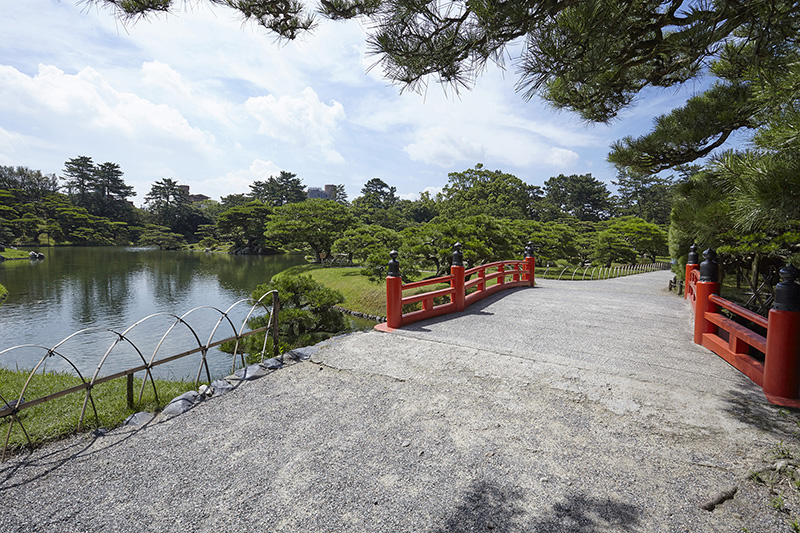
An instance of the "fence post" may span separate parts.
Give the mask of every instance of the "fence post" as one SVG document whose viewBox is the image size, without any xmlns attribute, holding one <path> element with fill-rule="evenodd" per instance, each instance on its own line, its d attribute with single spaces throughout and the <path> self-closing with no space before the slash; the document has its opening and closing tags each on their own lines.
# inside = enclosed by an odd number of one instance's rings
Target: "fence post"
<svg viewBox="0 0 800 533">
<path fill-rule="evenodd" d="M 451 267 L 451 274 L 453 278 L 451 281 L 451 286 L 454 290 L 452 300 L 455 305 L 455 311 L 458 312 L 465 310 L 465 269 L 463 263 L 462 243 L 458 242 L 454 245 L 454 249 Z"/>
<path fill-rule="evenodd" d="M 800 395 L 800 286 L 797 282 L 800 271 L 790 264 L 780 271 L 781 282 L 777 284 L 774 304 L 768 315 L 768 325 L 763 384 L 764 393 L 782 398 L 797 399 Z"/>
<path fill-rule="evenodd" d="M 274 291 L 272 297 L 272 308 L 270 320 L 272 327 L 271 333 L 273 342 L 273 357 L 278 357 L 280 354 L 280 360 L 283 364 L 283 355 L 280 351 L 279 342 L 279 328 L 278 317 L 280 306 L 279 295 L 277 291 Z"/>
<path fill-rule="evenodd" d="M 698 262 L 699 260 L 697 252 L 697 247 L 695 244 L 691 244 L 690 251 L 688 255 L 687 263 L 685 267 L 685 275 L 684 284 L 688 283 L 691 271 L 699 268 Z M 684 291 L 684 300 L 688 297 L 687 291 Z"/>
<path fill-rule="evenodd" d="M 388 264 L 388 268 L 386 281 L 387 293 L 387 326 L 391 328 L 400 328 L 402 325 L 402 280 L 399 269 L 398 252 L 393 249 L 389 254 L 391 258 Z"/>
<path fill-rule="evenodd" d="M 709 248 L 703 254 L 705 259 L 700 266 L 700 277 L 699 281 L 696 285 L 696 301 L 694 323 L 694 342 L 697 344 L 702 344 L 702 337 L 704 333 L 713 333 L 716 326 L 705 319 L 705 312 L 718 312 L 719 306 L 709 301 L 710 294 L 719 294 L 717 255 L 713 249 Z"/>
<path fill-rule="evenodd" d="M 527 276 L 523 278 L 525 281 L 529 281 L 529 286 L 534 287 L 535 285 L 535 253 L 534 246 L 532 241 L 528 241 L 526 244 L 524 258 L 528 272 Z"/>
<path fill-rule="evenodd" d="M 131 374 L 127 374 L 126 379 L 126 393 L 127 407 L 132 410 L 134 406 L 134 397 L 133 393 L 134 383 L 134 376 L 131 372 Z"/>
</svg>

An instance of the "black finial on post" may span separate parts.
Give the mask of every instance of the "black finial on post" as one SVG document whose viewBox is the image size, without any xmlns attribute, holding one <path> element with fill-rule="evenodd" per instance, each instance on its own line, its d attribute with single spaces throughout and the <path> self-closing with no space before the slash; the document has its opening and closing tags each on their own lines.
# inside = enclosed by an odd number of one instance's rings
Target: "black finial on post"
<svg viewBox="0 0 800 533">
<path fill-rule="evenodd" d="M 698 264 L 699 262 L 699 257 L 697 253 L 697 246 L 693 243 L 690 248 L 690 252 L 689 252 L 687 260 L 687 264 L 694 265 Z"/>
<path fill-rule="evenodd" d="M 525 258 L 532 257 L 534 257 L 534 247 L 532 241 L 528 241 L 525 248 Z"/>
<path fill-rule="evenodd" d="M 463 245 L 459 242 L 454 244 L 454 249 L 452 261 L 452 266 L 463 266 L 463 254 L 461 250 Z"/>
<path fill-rule="evenodd" d="M 389 255 L 390 255 L 391 259 L 388 264 L 387 276 L 392 277 L 400 277 L 400 267 L 398 259 L 397 261 L 398 253 L 396 250 L 392 250 Z"/>
<path fill-rule="evenodd" d="M 705 260 L 700 265 L 700 281 L 709 282 L 718 282 L 718 270 L 717 253 L 712 249 L 710 248 L 703 252 Z"/>
<path fill-rule="evenodd" d="M 772 308 L 778 311 L 787 311 L 796 312 L 800 311 L 800 284 L 797 282 L 800 271 L 790 263 L 779 271 L 782 281 L 776 285 L 775 298 L 774 303 Z"/>
</svg>

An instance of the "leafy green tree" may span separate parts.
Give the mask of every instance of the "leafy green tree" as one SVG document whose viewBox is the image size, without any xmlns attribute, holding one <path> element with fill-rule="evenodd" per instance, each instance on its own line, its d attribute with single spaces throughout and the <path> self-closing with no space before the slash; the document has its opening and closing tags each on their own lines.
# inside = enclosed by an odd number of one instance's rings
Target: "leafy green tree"
<svg viewBox="0 0 800 533">
<path fill-rule="evenodd" d="M 66 182 L 66 187 L 72 200 L 76 206 L 85 208 L 87 209 L 91 207 L 91 195 L 95 187 L 96 173 L 96 167 L 91 157 L 85 156 L 80 156 L 71 159 L 66 162 L 63 172 L 63 176 Z"/>
<path fill-rule="evenodd" d="M 204 247 L 209 248 L 216 247 L 222 237 L 216 224 L 204 224 L 197 227 L 196 236 L 200 239 L 199 244 Z"/>
<path fill-rule="evenodd" d="M 623 216 L 634 216 L 656 224 L 668 224 L 672 201 L 674 184 L 673 176 L 663 177 L 657 175 L 636 173 L 627 168 L 623 168 L 618 171 L 617 179 L 611 182 L 619 189 L 614 199 L 616 203 L 614 211 Z"/>
<path fill-rule="evenodd" d="M 343 205 L 349 205 L 348 198 L 345 188 L 344 184 L 334 184 L 333 195 L 329 199 L 337 202 Z"/>
<path fill-rule="evenodd" d="M 248 248 L 252 253 L 266 250 L 266 241 L 264 233 L 265 227 L 273 210 L 259 200 L 254 200 L 244 205 L 231 208 L 220 214 L 217 224 L 217 228 L 223 237 L 232 240 L 236 248 Z"/>
<path fill-rule="evenodd" d="M 221 197 L 221 205 L 222 211 L 235 207 L 246 204 L 254 199 L 252 196 L 244 194 L 232 194 L 225 196 Z"/>
<path fill-rule="evenodd" d="M 547 265 L 562 260 L 569 260 L 579 255 L 576 246 L 578 239 L 578 233 L 574 228 L 567 224 L 552 221 L 544 222 L 525 220 L 519 220 L 510 222 L 510 227 L 513 231 L 514 241 L 524 244 L 530 241 L 534 247 L 537 265 Z"/>
<path fill-rule="evenodd" d="M 379 178 L 372 178 L 365 183 L 361 190 L 361 196 L 354 201 L 354 205 L 370 209 L 387 209 L 393 206 L 399 199 L 396 194 L 396 187 L 390 186 Z"/>
<path fill-rule="evenodd" d="M 292 348 L 314 344 L 349 328 L 348 319 L 335 306 L 345 300 L 342 294 L 315 281 L 308 275 L 301 276 L 280 275 L 273 277 L 270 283 L 259 285 L 250 295 L 255 301 L 271 290 L 277 290 L 280 298 L 280 309 L 278 315 L 280 346 L 284 351 Z M 245 339 L 242 351 L 252 356 L 259 355 L 265 343 L 265 334 L 257 334 Z M 248 325 L 254 329 L 267 325 L 268 316 L 264 316 L 249 320 Z M 267 353 L 272 353 L 272 340 L 267 338 Z M 232 351 L 233 346 L 229 346 L 227 351 Z"/>
<path fill-rule="evenodd" d="M 55 220 L 50 218 L 45 221 L 44 233 L 45 232 L 49 245 L 51 240 L 57 243 L 63 241 L 65 237 L 62 226 Z"/>
<path fill-rule="evenodd" d="M 350 262 L 355 262 L 364 266 L 364 274 L 375 280 L 379 280 L 385 277 L 385 264 L 387 263 L 390 251 L 402 248 L 403 239 L 399 232 L 377 225 L 364 225 L 349 229 L 338 239 L 333 243 L 332 252 L 337 253 L 347 254 Z"/>
<path fill-rule="evenodd" d="M 281 171 L 278 177 L 271 176 L 267 181 L 255 181 L 250 186 L 251 192 L 250 196 L 255 199 L 262 201 L 265 205 L 279 206 L 291 203 L 302 202 L 306 200 L 305 188 L 301 179 L 296 177 L 296 174 L 285 171 Z"/>
<path fill-rule="evenodd" d="M 544 182 L 544 199 L 561 212 L 574 217 L 582 221 L 599 221 L 609 217 L 611 208 L 610 193 L 605 185 L 590 174 L 580 175 L 573 174 L 568 176 L 562 174 L 556 177 L 552 177 Z"/>
<path fill-rule="evenodd" d="M 12 220 L 7 219 L 0 215 L 0 244 L 7 245 L 14 241 L 17 236 L 15 229 L 15 227 L 11 221 Z"/>
<path fill-rule="evenodd" d="M 599 263 L 606 267 L 610 267 L 612 262 L 633 263 L 636 261 L 636 252 L 630 244 L 625 240 L 621 234 L 611 229 L 608 229 L 597 232 L 591 256 L 592 263 Z"/>
<path fill-rule="evenodd" d="M 166 250 L 175 250 L 180 249 L 186 244 L 183 235 L 170 231 L 169 227 L 147 224 L 139 239 L 138 244 L 142 246 L 157 246 L 161 249 Z"/>
<path fill-rule="evenodd" d="M 646 221 L 640 218 L 627 216 L 615 219 L 609 224 L 608 229 L 617 233 L 641 256 L 648 256 L 654 263 L 657 256 L 668 254 L 667 235 L 658 225 Z"/>
<path fill-rule="evenodd" d="M 149 213 L 152 220 L 157 225 L 168 227 L 170 231 L 184 235 L 192 234 L 197 225 L 192 224 L 193 215 L 188 194 L 185 188 L 178 185 L 177 181 L 170 178 L 164 178 L 152 184 L 150 192 L 145 197 L 145 210 Z"/>
<path fill-rule="evenodd" d="M 498 219 L 484 215 L 479 215 L 456 220 L 441 217 L 423 225 L 411 227 L 403 231 L 403 242 L 401 268 L 406 263 L 419 270 L 433 271 L 436 277 L 448 273 L 452 262 L 453 246 L 458 242 L 462 243 L 464 264 L 469 267 L 493 261 L 522 255 L 524 244 L 515 239 L 508 221 Z"/>
<path fill-rule="evenodd" d="M 0 189 L 0 218 L 9 221 L 20 217 L 20 213 L 14 207 L 20 205 L 15 194 L 8 190 Z M 2 237 L 0 237 L 0 241 L 4 241 Z M 12 240 L 7 238 L 6 242 Z"/>
<path fill-rule="evenodd" d="M 80 227 L 73 230 L 69 236 L 72 243 L 76 245 L 90 245 L 94 246 L 101 245 L 109 245 L 114 244 L 113 240 L 106 233 L 90 227 Z"/>
<path fill-rule="evenodd" d="M 106 162 L 97 166 L 95 170 L 95 177 L 91 184 L 92 192 L 92 204 L 94 208 L 91 212 L 100 216 L 119 219 L 129 219 L 133 207 L 127 202 L 127 198 L 137 195 L 132 186 L 125 184 L 120 166 L 116 163 Z"/>
<path fill-rule="evenodd" d="M 25 167 L 0 166 L 0 190 L 8 190 L 15 189 L 20 191 L 20 202 L 35 202 L 39 201 L 48 195 L 57 192 L 59 188 L 58 183 L 58 179 L 55 174 L 45 175 L 39 170 L 35 170 Z"/>
<path fill-rule="evenodd" d="M 447 218 L 468 217 L 483 214 L 496 218 L 523 219 L 528 217 L 530 200 L 528 185 L 516 177 L 498 170 L 490 171 L 484 168 L 482 164 L 477 164 L 474 169 L 469 169 L 463 172 L 456 172 L 448 174 L 448 183 L 438 196 L 440 215 Z"/>
<path fill-rule="evenodd" d="M 192 205 L 203 217 L 207 219 L 209 224 L 216 224 L 220 214 L 226 210 L 221 203 L 211 199 L 207 199 L 198 202 L 194 202 Z"/>
<path fill-rule="evenodd" d="M 18 228 L 21 237 L 26 243 L 37 244 L 39 236 L 44 230 L 44 221 L 40 218 L 30 213 L 26 213 L 20 218 L 15 219 L 11 221 L 12 225 Z"/>
<path fill-rule="evenodd" d="M 303 202 L 286 204 L 275 208 L 273 215 L 266 227 L 265 234 L 268 242 L 275 242 L 282 246 L 290 248 L 309 248 L 315 256 L 315 262 L 320 263 L 322 258 L 330 255 L 332 245 L 346 230 L 355 225 L 354 218 L 346 207 L 334 201 L 318 199 L 310 199 Z"/>
<path fill-rule="evenodd" d="M 399 204 L 405 219 L 415 223 L 424 223 L 430 221 L 440 214 L 440 207 L 437 201 L 431 195 L 429 191 L 421 191 L 419 199 L 412 201 L 400 200 Z"/>
<path fill-rule="evenodd" d="M 352 201 L 351 212 L 364 224 L 378 225 L 395 230 L 399 230 L 410 225 L 412 222 L 406 218 L 399 198 L 396 194 L 396 187 L 390 186 L 379 178 L 374 178 L 367 181 L 361 190 L 362 195 Z"/>
</svg>

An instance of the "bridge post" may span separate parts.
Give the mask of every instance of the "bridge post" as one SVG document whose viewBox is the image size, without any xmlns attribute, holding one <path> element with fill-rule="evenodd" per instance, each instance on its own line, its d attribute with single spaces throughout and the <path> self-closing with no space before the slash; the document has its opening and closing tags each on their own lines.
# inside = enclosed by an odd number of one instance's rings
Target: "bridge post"
<svg viewBox="0 0 800 533">
<path fill-rule="evenodd" d="M 779 398 L 796 399 L 800 397 L 800 286 L 797 282 L 800 271 L 790 264 L 780 271 L 781 282 L 777 284 L 774 304 L 768 315 L 767 341 L 764 368 L 763 390 L 767 397 L 774 396 Z"/>
<path fill-rule="evenodd" d="M 694 321 L 694 343 L 702 345 L 702 337 L 704 333 L 713 333 L 717 327 L 714 324 L 706 320 L 705 316 L 706 312 L 718 312 L 719 306 L 709 301 L 710 294 L 719 294 L 720 285 L 718 281 L 718 273 L 717 254 L 713 249 L 709 248 L 703 254 L 705 260 L 700 265 L 700 277 L 699 281 L 696 285 L 696 301 Z"/>
<path fill-rule="evenodd" d="M 465 310 L 465 269 L 463 263 L 462 243 L 458 242 L 454 245 L 454 249 L 451 267 L 451 275 L 454 277 L 451 281 L 451 286 L 454 290 L 452 298 L 455 305 L 455 311 L 458 312 Z"/>
<path fill-rule="evenodd" d="M 535 286 L 535 260 L 533 243 L 530 241 L 526 244 L 525 253 L 525 260 L 527 264 L 527 269 L 529 273 L 524 279 L 529 281 L 531 287 Z"/>
<path fill-rule="evenodd" d="M 388 268 L 386 281 L 387 295 L 387 326 L 390 328 L 400 328 L 402 325 L 402 280 L 399 269 L 398 252 L 393 249 L 390 253 L 391 259 L 388 264 Z"/>
<path fill-rule="evenodd" d="M 684 285 L 688 284 L 691 271 L 695 270 L 699 268 L 698 262 L 699 260 L 697 252 L 697 247 L 695 244 L 691 244 L 690 251 L 688 255 L 687 263 L 685 267 L 685 272 Z M 687 299 L 689 294 L 684 290 L 684 298 Z"/>
</svg>

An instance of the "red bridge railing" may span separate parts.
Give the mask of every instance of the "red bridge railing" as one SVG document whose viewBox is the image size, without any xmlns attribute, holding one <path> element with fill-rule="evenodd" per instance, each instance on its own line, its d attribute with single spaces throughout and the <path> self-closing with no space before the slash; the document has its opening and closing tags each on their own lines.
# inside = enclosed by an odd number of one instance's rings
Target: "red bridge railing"
<svg viewBox="0 0 800 533">
<path fill-rule="evenodd" d="M 392 251 L 387 280 L 387 321 L 375 328 L 382 330 L 392 330 L 415 322 L 449 313 L 462 311 L 471 304 L 499 291 L 515 287 L 533 287 L 535 283 L 535 260 L 531 243 L 527 244 L 524 260 L 504 260 L 465 269 L 460 243 L 455 243 L 450 275 L 404 284 L 400 275 L 397 251 Z M 448 287 L 403 297 L 403 291 L 432 286 L 448 283 Z M 422 309 L 403 313 L 403 306 L 421 302 Z M 447 297 L 447 302 L 435 306 L 435 298 Z"/>
<path fill-rule="evenodd" d="M 800 286 L 797 282 L 799 271 L 790 264 L 780 271 L 782 281 L 777 285 L 775 301 L 769 315 L 765 318 L 719 296 L 720 289 L 716 253 L 710 249 L 704 252 L 705 261 L 698 266 L 696 253 L 693 246 L 686 268 L 686 298 L 691 302 L 694 315 L 694 342 L 703 346 L 718 355 L 762 388 L 769 402 L 778 405 L 800 408 Z M 723 309 L 766 331 L 765 335 L 752 330 L 722 313 Z"/>
</svg>

